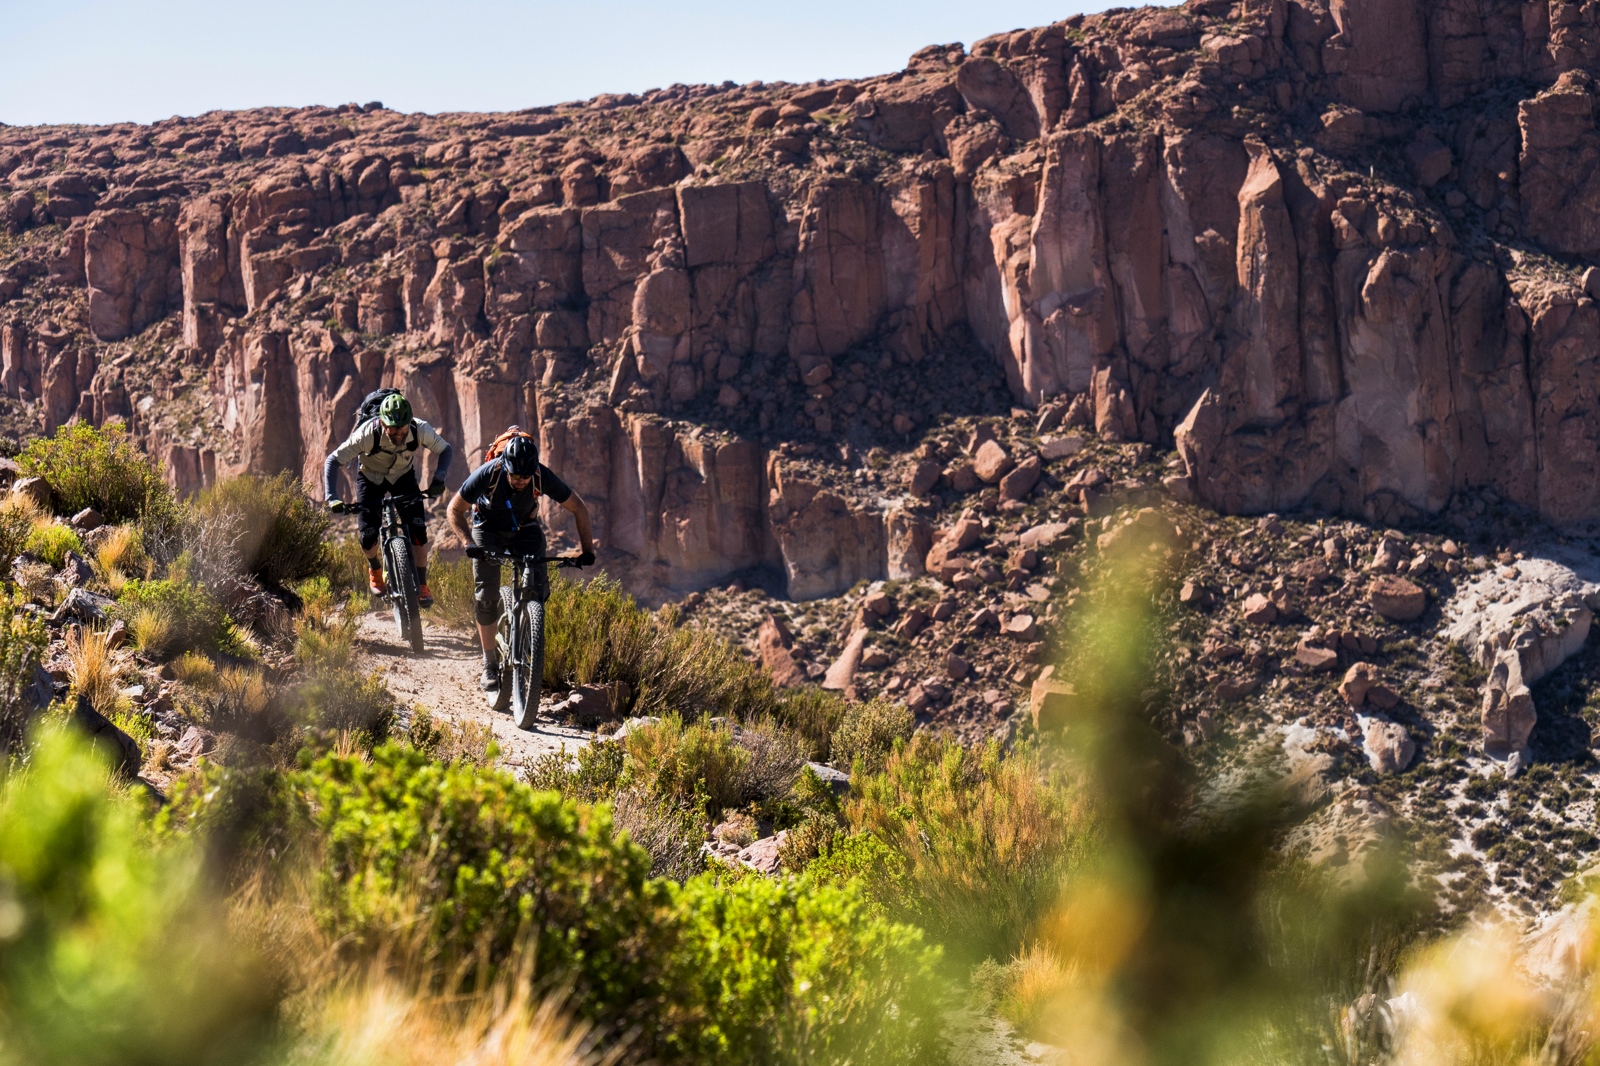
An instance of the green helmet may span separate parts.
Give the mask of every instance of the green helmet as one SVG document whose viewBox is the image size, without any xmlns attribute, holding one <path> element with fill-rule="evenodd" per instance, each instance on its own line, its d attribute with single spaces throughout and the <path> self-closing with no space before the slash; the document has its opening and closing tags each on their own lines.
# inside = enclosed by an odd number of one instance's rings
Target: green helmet
<svg viewBox="0 0 1600 1066">
<path fill-rule="evenodd" d="M 403 395 L 396 393 L 388 396 L 381 403 L 378 414 L 380 420 L 386 427 L 398 427 L 410 425 L 413 419 L 412 407 Z"/>
</svg>

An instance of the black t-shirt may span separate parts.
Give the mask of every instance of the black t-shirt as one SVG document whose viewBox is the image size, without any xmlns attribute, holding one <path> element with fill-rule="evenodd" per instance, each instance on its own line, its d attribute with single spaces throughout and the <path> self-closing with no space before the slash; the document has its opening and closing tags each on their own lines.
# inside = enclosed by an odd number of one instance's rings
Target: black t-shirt
<svg viewBox="0 0 1600 1066">
<path fill-rule="evenodd" d="M 502 469 L 503 459 L 497 458 L 478 467 L 462 484 L 459 495 L 474 506 L 474 524 L 489 531 L 510 533 L 537 520 L 537 501 L 541 494 L 558 504 L 564 504 L 572 495 L 571 489 L 547 467 L 540 463 L 536 476 L 519 492 L 513 491 L 509 479 Z"/>
</svg>

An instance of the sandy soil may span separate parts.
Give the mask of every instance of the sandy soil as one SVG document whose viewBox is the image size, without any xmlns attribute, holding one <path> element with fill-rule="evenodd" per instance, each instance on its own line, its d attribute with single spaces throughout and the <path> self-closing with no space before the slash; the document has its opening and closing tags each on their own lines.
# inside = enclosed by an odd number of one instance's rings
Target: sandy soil
<svg viewBox="0 0 1600 1066">
<path fill-rule="evenodd" d="M 534 731 L 517 730 L 508 714 L 495 714 L 478 685 L 482 656 L 474 635 L 432 625 L 425 627 L 425 650 L 421 656 L 412 656 L 397 634 L 389 613 L 370 612 L 361 618 L 355 644 L 369 665 L 380 672 L 393 695 L 404 705 L 422 705 L 437 717 L 489 725 L 501 750 L 501 764 L 519 773 L 541 756 L 564 749 L 570 752 L 587 744 L 592 734 L 540 718 Z M 552 702 L 548 693 L 542 703 Z"/>
</svg>

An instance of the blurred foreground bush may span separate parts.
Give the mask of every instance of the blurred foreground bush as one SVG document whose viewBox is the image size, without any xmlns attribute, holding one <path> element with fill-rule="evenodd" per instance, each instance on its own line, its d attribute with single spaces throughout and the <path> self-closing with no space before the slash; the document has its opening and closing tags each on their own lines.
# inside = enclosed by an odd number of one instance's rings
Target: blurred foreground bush
<svg viewBox="0 0 1600 1066">
<path fill-rule="evenodd" d="M 142 827 L 136 802 L 108 791 L 108 770 L 86 744 L 62 729 L 43 733 L 26 771 L 14 771 L 0 783 L 0 1063 L 235 1064 L 257 1060 L 268 1047 L 277 1012 L 277 987 L 249 954 L 227 938 L 223 913 L 204 898 L 195 855 L 183 842 L 156 846 Z"/>
</svg>

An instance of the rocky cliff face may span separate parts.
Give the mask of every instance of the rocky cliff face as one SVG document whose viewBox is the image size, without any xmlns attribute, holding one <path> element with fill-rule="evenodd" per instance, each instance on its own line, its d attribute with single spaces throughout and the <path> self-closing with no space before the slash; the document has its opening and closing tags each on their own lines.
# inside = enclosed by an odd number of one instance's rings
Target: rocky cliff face
<svg viewBox="0 0 1600 1066">
<path fill-rule="evenodd" d="M 1229 513 L 1315 508 L 1391 523 L 1440 510 L 1459 491 L 1486 487 L 1565 526 L 1600 519 L 1600 278 L 1584 271 L 1600 250 L 1600 193 L 1588 179 L 1600 155 L 1600 4 L 1498 0 L 1194 0 L 1181 8 L 1119 12 L 917 53 L 903 72 L 857 82 L 680 87 L 501 115 L 400 115 L 376 105 L 210 114 L 144 126 L 0 130 L 0 357 L 13 427 L 38 433 L 71 418 L 128 418 L 187 489 L 232 470 L 315 472 L 368 389 L 392 383 L 470 453 L 512 421 L 536 425 L 551 460 L 598 508 L 608 564 L 642 591 L 686 590 L 750 568 L 780 569 L 793 596 L 830 595 L 860 579 L 920 571 L 928 533 L 891 473 L 936 419 L 1073 398 L 1103 437 L 1178 446 L 1185 490 Z"/>
</svg>

